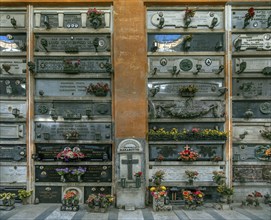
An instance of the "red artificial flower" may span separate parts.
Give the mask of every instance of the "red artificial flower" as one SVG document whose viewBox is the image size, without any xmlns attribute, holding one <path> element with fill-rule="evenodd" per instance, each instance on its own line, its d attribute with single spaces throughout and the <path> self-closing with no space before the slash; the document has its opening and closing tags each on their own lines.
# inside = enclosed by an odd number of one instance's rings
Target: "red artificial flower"
<svg viewBox="0 0 271 220">
<path fill-rule="evenodd" d="M 252 7 L 248 9 L 248 13 L 250 17 L 254 17 L 255 13 L 254 8 Z"/>
</svg>

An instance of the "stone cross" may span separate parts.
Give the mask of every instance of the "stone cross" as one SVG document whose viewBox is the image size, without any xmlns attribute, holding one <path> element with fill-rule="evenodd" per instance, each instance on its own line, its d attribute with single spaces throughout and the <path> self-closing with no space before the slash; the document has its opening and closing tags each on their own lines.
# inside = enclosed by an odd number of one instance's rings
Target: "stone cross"
<svg viewBox="0 0 271 220">
<path fill-rule="evenodd" d="M 122 160 L 122 164 L 127 164 L 128 168 L 128 180 L 132 180 L 133 178 L 133 168 L 132 170 L 133 164 L 138 164 L 139 160 L 137 159 L 132 159 L 132 155 L 130 154 L 127 155 L 127 160 Z"/>
<path fill-rule="evenodd" d="M 189 150 L 190 148 L 187 144 L 184 148 L 185 150 Z"/>
</svg>

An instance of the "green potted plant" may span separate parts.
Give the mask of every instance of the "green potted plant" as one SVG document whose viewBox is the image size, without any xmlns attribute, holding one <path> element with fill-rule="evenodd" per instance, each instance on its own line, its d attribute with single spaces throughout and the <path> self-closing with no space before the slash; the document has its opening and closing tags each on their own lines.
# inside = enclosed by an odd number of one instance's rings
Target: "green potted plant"
<svg viewBox="0 0 271 220">
<path fill-rule="evenodd" d="M 21 199 L 23 205 L 26 205 L 27 203 L 27 199 L 32 195 L 33 191 L 33 190 L 28 191 L 23 189 L 19 190 L 18 191 L 18 195 L 19 199 Z"/>
<path fill-rule="evenodd" d="M 224 203 L 226 202 L 226 203 L 230 204 L 231 202 L 231 197 L 234 193 L 234 191 L 233 187 L 231 187 L 227 186 L 224 182 L 224 184 L 218 185 L 217 190 L 217 191 L 221 196 L 220 201 Z"/>
<path fill-rule="evenodd" d="M 0 196 L 0 200 L 2 201 L 2 205 L 5 206 L 12 207 L 14 206 L 16 194 L 8 192 L 6 193 L 1 193 Z"/>
</svg>

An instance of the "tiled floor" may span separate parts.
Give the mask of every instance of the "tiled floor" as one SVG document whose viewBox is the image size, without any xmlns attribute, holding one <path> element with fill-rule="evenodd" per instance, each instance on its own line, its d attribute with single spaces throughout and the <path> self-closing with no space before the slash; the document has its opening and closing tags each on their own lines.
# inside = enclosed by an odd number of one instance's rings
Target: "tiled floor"
<svg viewBox="0 0 271 220">
<path fill-rule="evenodd" d="M 107 213 L 90 213 L 85 205 L 81 205 L 79 212 L 60 211 L 60 204 L 52 204 L 24 205 L 16 204 L 15 210 L 7 211 L 0 211 L 0 219 L 3 220 L 9 219 L 10 220 L 44 220 L 87 220 L 215 220 L 213 219 L 222 220 L 271 220 L 271 207 L 263 204 L 259 207 L 247 207 L 243 208 L 238 204 L 233 204 L 233 210 L 219 210 L 214 208 L 213 204 L 206 204 L 205 207 L 201 207 L 196 210 L 186 210 L 178 206 L 174 206 L 174 210 L 170 211 L 153 212 L 151 208 L 139 209 L 132 211 L 127 211 L 120 209 L 110 208 Z"/>
</svg>

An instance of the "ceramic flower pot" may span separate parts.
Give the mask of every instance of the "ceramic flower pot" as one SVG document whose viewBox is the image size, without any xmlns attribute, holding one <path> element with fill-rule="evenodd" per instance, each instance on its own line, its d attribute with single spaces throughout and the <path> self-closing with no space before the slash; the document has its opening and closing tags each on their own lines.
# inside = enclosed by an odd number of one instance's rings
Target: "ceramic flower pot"
<svg viewBox="0 0 271 220">
<path fill-rule="evenodd" d="M 136 188 L 140 188 L 141 186 L 141 177 L 136 177 Z"/>
</svg>

